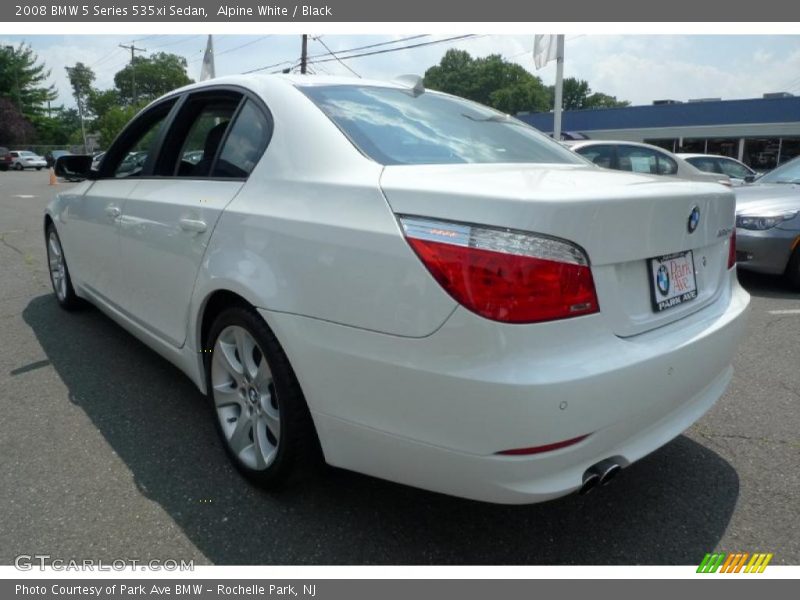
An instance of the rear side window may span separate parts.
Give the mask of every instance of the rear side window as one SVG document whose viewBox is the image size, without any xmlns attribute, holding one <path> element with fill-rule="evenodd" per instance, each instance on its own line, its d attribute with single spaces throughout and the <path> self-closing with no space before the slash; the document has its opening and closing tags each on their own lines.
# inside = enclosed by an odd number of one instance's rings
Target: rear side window
<svg viewBox="0 0 800 600">
<path fill-rule="evenodd" d="M 352 85 L 335 86 L 303 86 L 299 88 L 331 119 L 361 152 L 378 163 L 386 165 L 476 163 L 553 163 L 582 164 L 581 160 L 570 151 L 522 122 L 475 103 L 434 92 L 424 92 L 415 96 L 411 91 L 403 89 Z"/>
<path fill-rule="evenodd" d="M 619 170 L 630 171 L 640 173 L 658 174 L 658 165 L 657 156 L 655 152 L 649 149 L 632 146 L 618 146 L 618 166 Z"/>
<path fill-rule="evenodd" d="M 223 145 L 222 150 L 213 172 L 213 177 L 246 177 L 250 174 L 266 148 L 270 138 L 271 132 L 269 122 L 263 112 L 256 106 L 252 100 L 247 100 L 237 116 L 228 136 Z"/>
</svg>

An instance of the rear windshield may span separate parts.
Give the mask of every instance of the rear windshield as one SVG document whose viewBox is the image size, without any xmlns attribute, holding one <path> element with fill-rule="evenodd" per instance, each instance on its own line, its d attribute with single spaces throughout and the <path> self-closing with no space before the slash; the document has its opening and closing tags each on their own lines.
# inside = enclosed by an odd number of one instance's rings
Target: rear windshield
<svg viewBox="0 0 800 600">
<path fill-rule="evenodd" d="M 343 132 L 363 154 L 383 165 L 475 163 L 545 163 L 584 164 L 583 159 L 526 124 L 478 104 L 436 92 L 425 92 L 415 97 L 410 91 L 391 88 L 346 85 L 342 86 L 304 86 L 300 88 Z"/>
</svg>

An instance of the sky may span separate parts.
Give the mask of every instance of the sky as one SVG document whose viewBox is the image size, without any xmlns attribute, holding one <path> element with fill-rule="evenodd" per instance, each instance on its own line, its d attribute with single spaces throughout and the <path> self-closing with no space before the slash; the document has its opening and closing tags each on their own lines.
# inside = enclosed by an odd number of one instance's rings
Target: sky
<svg viewBox="0 0 800 600">
<path fill-rule="evenodd" d="M 710 97 L 727 99 L 760 97 L 765 92 L 785 91 L 800 95 L 800 35 L 583 35 L 573 34 L 566 37 L 564 76 L 587 80 L 592 90 L 614 95 L 635 105 L 649 104 L 658 99 L 684 100 Z M 142 55 L 158 52 L 171 52 L 185 57 L 188 62 L 188 74 L 193 79 L 198 79 L 207 35 L 145 35 L 137 36 L 69 35 L 1 35 L 0 45 L 28 43 L 51 71 L 50 82 L 56 86 L 60 97 L 56 103 L 71 107 L 75 105 L 64 67 L 82 61 L 96 72 L 95 86 L 102 89 L 113 87 L 113 76 L 130 58 L 130 52 L 118 46 L 132 42 L 146 50 Z M 532 58 L 533 36 L 491 34 L 348 60 L 346 64 L 364 78 L 387 79 L 410 73 L 422 74 L 450 48 L 464 49 L 474 56 L 499 54 L 541 77 L 546 85 L 555 80 L 555 63 L 536 71 Z M 284 67 L 295 63 L 300 55 L 300 35 L 214 35 L 217 76 L 234 74 L 286 61 Z M 333 52 L 409 37 L 398 35 L 329 35 L 309 40 L 309 55 L 325 54 L 324 42 Z M 346 67 L 334 61 L 311 66 L 318 73 L 352 75 Z M 449 35 L 432 35 L 427 37 L 394 44 L 398 46 L 445 39 Z"/>
</svg>

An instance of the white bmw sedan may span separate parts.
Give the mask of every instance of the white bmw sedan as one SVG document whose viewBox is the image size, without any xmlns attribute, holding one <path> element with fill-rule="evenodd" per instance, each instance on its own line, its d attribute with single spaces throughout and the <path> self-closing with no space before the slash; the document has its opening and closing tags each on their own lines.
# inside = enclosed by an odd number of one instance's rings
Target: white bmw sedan
<svg viewBox="0 0 800 600">
<path fill-rule="evenodd" d="M 43 219 L 50 272 L 58 303 L 69 310 L 87 299 L 185 372 L 208 398 L 210 410 L 231 460 L 251 480 L 272 488 L 319 456 L 332 465 L 443 493 L 499 503 L 534 503 L 606 483 L 620 470 L 679 435 L 715 403 L 733 377 L 731 364 L 749 300 L 734 275 L 734 195 L 719 184 L 681 181 L 600 169 L 521 122 L 469 101 L 430 91 L 408 78 L 391 83 L 332 78 L 277 76 L 239 76 L 195 84 L 166 95 L 141 112 L 110 147 L 97 173 L 75 156 L 59 160 L 58 171 L 81 174 L 86 180 L 52 200 Z M 198 161 L 184 160 L 190 152 L 203 152 Z"/>
</svg>

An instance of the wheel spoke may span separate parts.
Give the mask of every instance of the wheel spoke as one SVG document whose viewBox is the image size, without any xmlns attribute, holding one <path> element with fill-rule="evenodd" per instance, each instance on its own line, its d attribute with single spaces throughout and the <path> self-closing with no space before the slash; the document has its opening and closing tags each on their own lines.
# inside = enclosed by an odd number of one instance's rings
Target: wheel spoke
<svg viewBox="0 0 800 600">
<path fill-rule="evenodd" d="M 250 433 L 253 428 L 253 424 L 243 411 L 239 416 L 233 432 L 229 440 L 231 448 L 236 455 L 241 455 L 244 450 L 251 446 L 253 442 L 250 439 Z"/>
<path fill-rule="evenodd" d="M 227 372 L 231 379 L 238 384 L 242 384 L 243 374 L 243 370 L 242 366 L 237 360 L 235 354 L 236 349 L 234 345 L 223 341 L 221 335 L 217 342 L 214 354 L 214 358 L 223 369 Z"/>
<path fill-rule="evenodd" d="M 265 468 L 270 461 L 270 457 L 271 453 L 274 449 L 268 442 L 266 438 L 266 431 L 256 418 L 253 422 L 254 455 L 255 463 L 255 468 L 261 470 Z"/>
<path fill-rule="evenodd" d="M 240 394 L 240 389 L 234 382 L 228 381 L 214 385 L 213 390 L 213 394 L 215 405 L 218 408 L 233 405 L 240 405 L 244 410 L 244 402 Z M 231 383 L 234 383 L 233 387 Z"/>
<path fill-rule="evenodd" d="M 234 333 L 239 359 L 243 368 L 243 372 L 250 380 L 254 379 L 258 368 L 253 359 L 253 353 L 256 346 L 255 342 L 251 336 L 243 328 L 237 328 Z"/>
<path fill-rule="evenodd" d="M 57 258 L 60 262 L 61 254 L 60 246 L 56 239 L 54 235 L 51 235 L 49 239 L 49 245 L 51 253 Z"/>
<path fill-rule="evenodd" d="M 281 427 L 280 426 L 280 416 L 278 410 L 273 407 L 272 406 L 269 398 L 267 398 L 265 403 L 266 405 L 263 411 L 263 420 L 267 428 L 272 434 L 276 441 L 280 440 Z"/>
<path fill-rule="evenodd" d="M 263 392 L 266 393 L 270 391 L 273 381 L 271 371 L 266 361 L 262 356 L 260 363 L 257 367 L 253 379 L 254 384 Z"/>
</svg>

